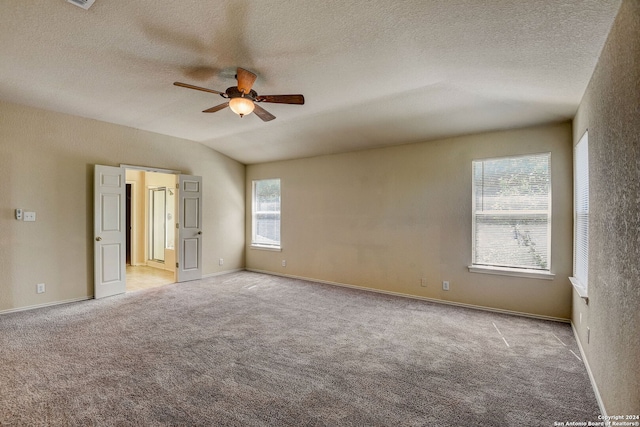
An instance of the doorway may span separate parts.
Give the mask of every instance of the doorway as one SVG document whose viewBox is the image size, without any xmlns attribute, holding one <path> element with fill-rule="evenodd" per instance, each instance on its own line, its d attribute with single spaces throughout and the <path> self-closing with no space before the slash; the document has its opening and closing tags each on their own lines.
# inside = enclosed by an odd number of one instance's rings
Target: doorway
<svg viewBox="0 0 640 427">
<path fill-rule="evenodd" d="M 94 209 L 93 215 L 94 231 L 94 298 L 102 298 L 127 292 L 126 235 L 130 233 L 130 268 L 143 266 L 167 271 L 171 277 L 170 283 L 202 279 L 202 176 L 186 175 L 176 171 L 153 170 L 143 167 L 123 165 L 119 167 L 95 164 L 94 169 L 93 191 Z M 173 200 L 169 201 L 165 200 L 167 210 L 166 231 L 164 262 L 156 262 L 149 258 L 150 249 L 147 243 L 149 234 L 147 221 L 149 210 L 149 199 L 146 195 L 148 188 L 161 187 L 174 189 Z M 131 183 L 130 211 L 131 229 L 126 230 L 126 186 Z M 151 182 L 163 175 L 165 182 Z M 167 212 L 171 207 L 174 212 Z"/>
<path fill-rule="evenodd" d="M 176 282 L 175 249 L 176 174 L 156 172 L 127 168 L 125 172 L 127 189 L 126 226 L 127 233 L 126 264 L 126 292 L 156 287 Z"/>
</svg>

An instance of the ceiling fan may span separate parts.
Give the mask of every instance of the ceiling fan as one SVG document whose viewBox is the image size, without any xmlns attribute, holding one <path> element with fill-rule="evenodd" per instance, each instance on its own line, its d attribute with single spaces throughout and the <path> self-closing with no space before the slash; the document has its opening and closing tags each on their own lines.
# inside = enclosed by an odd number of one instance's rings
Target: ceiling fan
<svg viewBox="0 0 640 427">
<path fill-rule="evenodd" d="M 202 111 L 208 113 L 216 112 L 228 107 L 235 113 L 242 117 L 253 112 L 261 119 L 266 122 L 275 119 L 273 115 L 257 104 L 261 102 L 304 105 L 304 96 L 300 94 L 284 95 L 258 95 L 256 91 L 252 89 L 253 84 L 257 78 L 256 74 L 242 68 L 238 67 L 236 77 L 238 85 L 227 88 L 225 92 L 222 92 L 185 83 L 175 81 L 173 85 L 207 92 L 217 94 L 229 101 Z"/>
</svg>

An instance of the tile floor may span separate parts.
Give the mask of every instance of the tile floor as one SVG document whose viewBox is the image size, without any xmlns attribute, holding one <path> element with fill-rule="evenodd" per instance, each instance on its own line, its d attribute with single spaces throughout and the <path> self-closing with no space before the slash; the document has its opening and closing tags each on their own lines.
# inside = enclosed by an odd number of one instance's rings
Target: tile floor
<svg viewBox="0 0 640 427">
<path fill-rule="evenodd" d="M 164 270 L 146 266 L 135 266 L 127 265 L 126 270 L 126 291 L 128 292 L 151 288 L 168 284 L 175 283 L 174 272 Z"/>
</svg>

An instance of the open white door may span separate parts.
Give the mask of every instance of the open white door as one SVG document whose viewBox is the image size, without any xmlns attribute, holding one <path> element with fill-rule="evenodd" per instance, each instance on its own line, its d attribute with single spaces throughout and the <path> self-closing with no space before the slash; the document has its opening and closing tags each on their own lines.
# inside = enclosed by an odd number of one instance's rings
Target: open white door
<svg viewBox="0 0 640 427">
<path fill-rule="evenodd" d="M 177 254 L 177 281 L 181 282 L 200 279 L 202 274 L 202 178 L 198 176 L 179 175 L 179 218 Z"/>
<path fill-rule="evenodd" d="M 125 220 L 126 194 L 125 170 L 121 168 L 99 165 L 95 165 L 94 174 L 94 298 L 101 298 L 126 292 L 126 267 L 125 263 L 126 247 Z"/>
</svg>

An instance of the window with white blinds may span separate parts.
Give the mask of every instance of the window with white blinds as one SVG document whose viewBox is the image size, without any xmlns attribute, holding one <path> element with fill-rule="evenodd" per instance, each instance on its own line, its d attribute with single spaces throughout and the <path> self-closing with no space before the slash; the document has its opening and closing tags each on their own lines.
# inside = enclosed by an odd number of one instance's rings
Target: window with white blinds
<svg viewBox="0 0 640 427">
<path fill-rule="evenodd" d="M 577 280 L 579 286 L 586 290 L 588 282 L 588 254 L 589 232 L 589 183 L 588 150 L 588 136 L 586 132 L 576 146 L 574 154 L 574 223 L 574 264 L 573 279 Z"/>
<path fill-rule="evenodd" d="M 280 179 L 253 180 L 252 214 L 252 245 L 264 247 L 280 248 L 280 208 L 281 204 L 280 183 Z"/>
<path fill-rule="evenodd" d="M 549 273 L 550 267 L 551 184 L 550 179 L 550 153 L 478 160 L 473 161 L 473 266 L 503 267 L 519 269 L 531 269 Z"/>
</svg>

